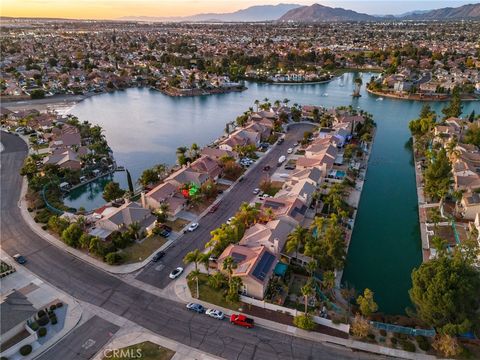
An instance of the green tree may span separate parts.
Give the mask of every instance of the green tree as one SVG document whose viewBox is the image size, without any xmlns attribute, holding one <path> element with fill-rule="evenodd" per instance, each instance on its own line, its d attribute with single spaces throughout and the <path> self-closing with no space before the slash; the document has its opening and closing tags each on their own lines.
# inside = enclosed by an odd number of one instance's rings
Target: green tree
<svg viewBox="0 0 480 360">
<path fill-rule="evenodd" d="M 311 279 L 306 282 L 306 284 L 301 288 L 301 292 L 304 297 L 305 313 L 306 316 L 308 312 L 308 297 L 313 295 L 314 293 L 314 287 Z"/>
<path fill-rule="evenodd" d="M 227 300 L 231 302 L 238 302 L 239 300 L 239 292 L 242 285 L 242 279 L 239 277 L 234 276 L 236 277 L 232 277 L 229 281 L 229 288 L 227 296 Z"/>
<path fill-rule="evenodd" d="M 433 161 L 430 162 L 425 172 L 424 180 L 425 178 L 425 193 L 430 197 L 442 200 L 448 193 L 450 189 L 451 179 L 451 165 L 444 148 L 440 148 L 434 155 Z"/>
<path fill-rule="evenodd" d="M 65 219 L 57 216 L 58 215 L 54 215 L 49 218 L 49 219 L 47 224 L 48 228 L 57 234 L 62 234 L 63 231 L 69 226 L 69 222 Z"/>
<path fill-rule="evenodd" d="M 474 325 L 479 326 L 478 312 L 480 308 L 480 273 L 476 268 L 467 262 L 461 250 L 456 250 L 453 255 L 445 253 L 427 262 L 422 263 L 419 268 L 412 271 L 412 287 L 409 293 L 418 315 L 422 320 L 441 331 L 453 335 L 467 331 Z"/>
<path fill-rule="evenodd" d="M 208 278 L 208 285 L 214 289 L 218 289 L 217 290 L 223 287 L 227 281 L 225 277 L 222 273 L 218 271 L 218 272 L 215 273 Z"/>
<path fill-rule="evenodd" d="M 222 267 L 223 267 L 223 270 L 227 271 L 228 275 L 229 283 L 230 283 L 233 273 L 234 269 L 238 268 L 237 267 L 237 264 L 233 258 L 234 257 L 229 256 L 224 259 Z"/>
<path fill-rule="evenodd" d="M 119 185 L 119 183 L 111 181 L 112 182 L 107 183 L 104 189 L 103 194 L 103 199 L 106 201 L 112 201 L 116 199 L 120 198 L 125 194 L 125 190 L 121 189 Z"/>
<path fill-rule="evenodd" d="M 131 234 L 134 239 L 137 240 L 139 239 L 140 235 L 141 226 L 139 222 L 133 222 L 128 226 L 128 230 Z"/>
<path fill-rule="evenodd" d="M 202 252 L 198 249 L 196 249 L 186 254 L 183 260 L 185 264 L 195 263 L 194 264 L 196 272 L 198 269 L 198 263 L 202 261 L 202 256 L 203 256 Z"/>
<path fill-rule="evenodd" d="M 364 291 L 363 295 L 360 295 L 356 300 L 361 312 L 363 316 L 369 317 L 370 315 L 378 310 L 378 306 L 374 300 L 374 294 L 370 289 L 366 288 Z"/>
<path fill-rule="evenodd" d="M 465 143 L 472 144 L 478 146 L 480 146 L 480 127 L 477 123 L 473 123 L 471 124 L 470 124 L 466 132 L 465 133 L 463 140 Z"/>
<path fill-rule="evenodd" d="M 80 227 L 77 223 L 71 223 L 62 233 L 62 238 L 64 242 L 68 245 L 76 248 L 78 246 L 80 238 L 83 232 L 82 231 Z"/>
<path fill-rule="evenodd" d="M 304 228 L 300 225 L 297 225 L 293 231 L 288 235 L 286 245 L 285 244 L 287 253 L 291 253 L 294 252 L 296 258 L 298 255 L 298 253 L 301 247 L 306 243 L 308 235 L 308 229 Z"/>
<path fill-rule="evenodd" d="M 127 170 L 126 170 L 128 186 L 129 187 L 129 191 L 132 195 L 134 193 L 134 189 L 132 180 L 130 172 Z"/>
<path fill-rule="evenodd" d="M 442 113 L 444 114 L 444 120 L 449 118 L 452 117 L 456 117 L 458 118 L 462 113 L 462 106 L 461 102 L 460 89 L 457 87 L 455 87 L 452 93 L 452 97 L 450 102 L 449 105 L 442 109 Z"/>
<path fill-rule="evenodd" d="M 196 270 L 191 271 L 189 275 L 190 279 L 195 280 L 196 284 L 196 297 L 198 300 L 200 296 L 199 291 L 199 278 L 201 273 L 200 272 L 198 269 L 194 269 Z"/>
<path fill-rule="evenodd" d="M 322 284 L 325 291 L 328 293 L 335 287 L 335 273 L 332 271 L 325 271 L 323 274 Z"/>
</svg>

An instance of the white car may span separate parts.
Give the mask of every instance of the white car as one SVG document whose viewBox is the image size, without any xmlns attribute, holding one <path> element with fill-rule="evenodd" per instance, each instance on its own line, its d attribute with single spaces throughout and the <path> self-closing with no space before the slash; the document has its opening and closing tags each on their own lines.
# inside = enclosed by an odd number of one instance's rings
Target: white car
<svg viewBox="0 0 480 360">
<path fill-rule="evenodd" d="M 253 191 L 253 195 L 254 194 L 256 195 L 260 193 L 260 189 L 259 188 L 255 188 Z"/>
<path fill-rule="evenodd" d="M 292 154 L 293 153 L 293 149 L 291 148 L 290 147 L 287 151 L 288 154 Z"/>
<path fill-rule="evenodd" d="M 192 232 L 198 228 L 199 224 L 197 223 L 193 223 L 186 229 L 190 232 Z"/>
<path fill-rule="evenodd" d="M 183 273 L 184 269 L 182 267 L 178 267 L 172 271 L 169 275 L 170 280 L 171 279 L 175 279 L 181 275 Z"/>
<path fill-rule="evenodd" d="M 295 147 L 299 145 L 298 142 L 296 142 L 292 145 Z"/>
<path fill-rule="evenodd" d="M 234 219 L 235 221 L 235 217 L 231 217 L 227 220 L 226 224 L 229 225 L 231 224 Z"/>
<path fill-rule="evenodd" d="M 224 319 L 225 316 L 224 313 L 219 310 L 215 309 L 209 309 L 204 313 L 207 315 L 215 319 L 221 320 Z"/>
</svg>

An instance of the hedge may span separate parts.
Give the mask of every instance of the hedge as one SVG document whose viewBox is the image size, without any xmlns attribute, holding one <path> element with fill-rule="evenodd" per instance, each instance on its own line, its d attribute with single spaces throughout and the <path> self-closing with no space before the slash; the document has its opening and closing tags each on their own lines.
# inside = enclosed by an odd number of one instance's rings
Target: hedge
<svg viewBox="0 0 480 360">
<path fill-rule="evenodd" d="M 416 351 L 416 347 L 415 344 L 408 340 L 401 340 L 401 345 L 403 349 L 404 350 L 410 352 L 414 352 Z"/>
<path fill-rule="evenodd" d="M 39 326 L 37 322 L 33 322 L 29 325 L 30 327 L 33 331 L 37 331 L 39 327 Z"/>
<path fill-rule="evenodd" d="M 430 350 L 431 347 L 429 342 L 427 338 L 423 336 L 417 336 L 415 337 L 418 345 L 421 350 L 426 351 Z"/>
<path fill-rule="evenodd" d="M 45 316 L 42 317 L 38 319 L 38 325 L 43 326 L 44 326 L 49 323 L 49 317 L 45 315 Z"/>
</svg>

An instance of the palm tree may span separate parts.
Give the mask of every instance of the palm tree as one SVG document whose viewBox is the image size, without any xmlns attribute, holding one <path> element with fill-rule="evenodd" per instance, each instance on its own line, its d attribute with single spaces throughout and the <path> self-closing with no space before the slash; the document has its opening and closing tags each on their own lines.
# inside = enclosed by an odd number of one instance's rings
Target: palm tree
<svg viewBox="0 0 480 360">
<path fill-rule="evenodd" d="M 196 297 L 198 300 L 199 296 L 199 281 L 200 271 L 196 269 L 196 270 L 190 272 L 189 277 L 190 275 L 190 278 L 196 281 Z"/>
<path fill-rule="evenodd" d="M 197 158 L 199 149 L 199 146 L 195 143 L 193 143 L 190 148 L 191 154 L 192 154 L 192 158 Z"/>
<path fill-rule="evenodd" d="M 229 284 L 232 277 L 233 271 L 233 270 L 237 268 L 237 265 L 233 257 L 229 256 L 224 259 L 222 267 L 224 271 L 225 269 L 228 273 L 229 281 Z"/>
<path fill-rule="evenodd" d="M 280 107 L 280 101 L 279 100 L 275 100 L 274 105 L 277 109 L 278 108 Z"/>
<path fill-rule="evenodd" d="M 301 289 L 302 295 L 304 296 L 305 306 L 305 315 L 307 315 L 308 311 L 308 297 L 313 295 L 314 294 L 314 290 L 313 285 L 311 280 L 309 280 Z"/>
<path fill-rule="evenodd" d="M 257 99 L 254 101 L 254 103 L 256 106 L 256 110 L 258 113 L 260 101 Z"/>
<path fill-rule="evenodd" d="M 179 164 L 182 165 L 182 161 L 180 161 L 180 159 L 184 158 L 187 151 L 188 151 L 187 147 L 183 146 L 179 147 L 178 147 L 176 151 L 177 158 L 179 161 Z"/>
<path fill-rule="evenodd" d="M 209 277 L 208 280 L 209 286 L 213 288 L 214 289 L 220 289 L 223 285 L 225 282 L 225 277 L 222 273 L 218 271 Z"/>
<path fill-rule="evenodd" d="M 293 232 L 288 235 L 286 245 L 286 249 L 288 253 L 295 252 L 295 257 L 297 257 L 300 247 L 305 244 L 307 238 L 308 232 L 308 230 L 299 225 L 297 225 Z"/>
<path fill-rule="evenodd" d="M 207 275 L 209 275 L 210 267 L 209 268 L 210 262 L 209 258 L 210 260 L 211 253 L 202 253 L 202 254 L 199 261 L 205 267 L 207 271 Z"/>
<path fill-rule="evenodd" d="M 326 271 L 323 273 L 323 277 L 322 284 L 325 291 L 329 293 L 335 286 L 335 273 L 332 271 Z"/>
<path fill-rule="evenodd" d="M 132 234 L 134 238 L 134 239 L 138 239 L 139 235 L 139 232 L 141 228 L 140 224 L 138 222 L 134 222 L 129 225 L 129 229 Z"/>
<path fill-rule="evenodd" d="M 284 97 L 283 102 L 285 105 L 289 104 L 287 103 L 291 101 L 287 98 L 285 98 Z"/>
<path fill-rule="evenodd" d="M 239 290 L 242 285 L 242 279 L 239 277 L 232 277 L 229 282 L 229 288 L 228 295 L 227 299 L 231 301 L 232 302 L 237 301 L 239 300 L 239 296 L 238 294 Z"/>
<path fill-rule="evenodd" d="M 195 269 L 197 272 L 198 268 L 198 263 L 201 262 L 203 254 L 201 253 L 199 249 L 195 249 L 195 250 L 190 252 L 186 254 L 183 260 L 185 264 L 189 264 L 193 262 L 195 266 Z"/>
<path fill-rule="evenodd" d="M 434 249 L 436 249 L 439 254 L 444 252 L 447 246 L 447 241 L 439 236 L 434 235 L 431 239 L 430 241 L 431 245 Z"/>
<path fill-rule="evenodd" d="M 315 271 L 316 270 L 318 265 L 316 260 L 312 260 L 306 265 L 306 269 L 310 275 L 311 279 L 314 275 Z"/>
</svg>

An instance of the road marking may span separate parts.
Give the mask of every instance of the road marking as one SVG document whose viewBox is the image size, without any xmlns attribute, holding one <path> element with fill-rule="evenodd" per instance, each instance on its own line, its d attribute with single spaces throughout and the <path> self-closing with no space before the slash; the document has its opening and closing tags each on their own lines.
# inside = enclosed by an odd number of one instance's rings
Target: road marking
<svg viewBox="0 0 480 360">
<path fill-rule="evenodd" d="M 165 265 L 163 264 L 161 264 L 155 267 L 156 272 L 157 271 L 160 271 L 164 269 L 165 267 Z"/>
<path fill-rule="evenodd" d="M 87 350 L 91 347 L 96 344 L 96 341 L 92 339 L 88 339 L 82 346 L 83 349 Z"/>
</svg>

